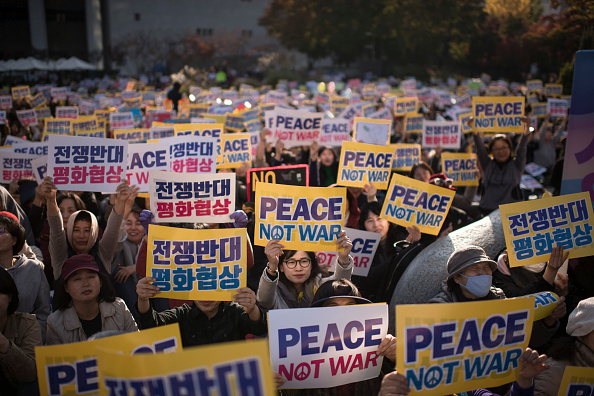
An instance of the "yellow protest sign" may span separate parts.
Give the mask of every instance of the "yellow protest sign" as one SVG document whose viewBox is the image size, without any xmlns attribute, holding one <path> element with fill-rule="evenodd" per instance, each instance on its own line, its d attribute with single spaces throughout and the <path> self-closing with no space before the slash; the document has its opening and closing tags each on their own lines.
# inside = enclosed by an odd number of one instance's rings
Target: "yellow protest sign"
<svg viewBox="0 0 594 396">
<path fill-rule="evenodd" d="M 43 93 L 37 93 L 31 100 L 31 104 L 34 108 L 38 108 L 43 107 L 47 105 L 47 101 Z"/>
<path fill-rule="evenodd" d="M 337 235 L 341 232 L 345 217 L 346 193 L 346 188 L 305 187 L 263 183 L 257 182 L 256 187 L 256 196 L 255 203 L 256 213 L 255 244 L 259 246 L 266 246 L 269 240 L 274 239 L 280 240 L 285 249 L 293 249 L 307 251 L 337 251 Z"/>
<path fill-rule="evenodd" d="M 380 217 L 386 219 L 391 222 L 404 226 L 414 225 L 418 227 L 421 232 L 437 236 L 449 210 L 455 192 L 449 189 L 436 186 L 394 173 L 391 180 L 386 196 Z"/>
<path fill-rule="evenodd" d="M 225 122 L 224 126 L 226 131 L 237 132 L 243 130 L 243 125 L 244 119 L 243 115 L 241 115 L 230 113 L 226 113 L 225 118 Z"/>
<path fill-rule="evenodd" d="M 442 395 L 501 385 L 514 381 L 517 377 L 520 367 L 519 359 L 527 346 L 532 330 L 534 301 L 530 298 L 456 303 L 413 305 L 396 305 L 397 371 L 405 376 L 411 389 L 411 394 L 421 394 L 425 396 Z"/>
<path fill-rule="evenodd" d="M 77 120 L 72 120 L 72 129 L 76 134 L 90 132 L 97 130 L 99 128 L 98 123 L 98 117 L 94 116 L 79 116 Z"/>
<path fill-rule="evenodd" d="M 400 171 L 410 171 L 414 165 L 421 161 L 420 156 L 421 148 L 421 144 L 409 144 L 402 143 L 398 144 L 392 144 L 388 145 L 394 150 L 395 155 L 394 160 L 392 166 L 393 170 Z"/>
<path fill-rule="evenodd" d="M 546 85 L 545 83 L 545 95 L 548 97 L 560 97 L 562 96 L 563 88 L 563 84 L 551 84 L 547 83 Z"/>
<path fill-rule="evenodd" d="M 578 396 L 582 395 L 585 396 L 592 395 L 594 391 L 594 367 L 586 367 L 566 366 L 557 396 Z"/>
<path fill-rule="evenodd" d="M 247 162 L 251 163 L 251 137 L 249 133 L 223 133 L 221 136 L 220 153 L 217 157 L 217 169 L 232 168 L 238 167 Z"/>
<path fill-rule="evenodd" d="M 441 163 L 443 172 L 452 180 L 454 186 L 478 186 L 477 163 L 477 159 L 476 154 L 472 153 L 468 154 L 464 153 L 449 153 L 443 152 L 441 155 Z"/>
<path fill-rule="evenodd" d="M 209 106 L 208 104 L 199 104 L 195 105 L 189 105 L 189 117 L 192 118 L 196 118 L 208 112 Z"/>
<path fill-rule="evenodd" d="M 502 224 L 505 237 L 510 266 L 513 267 L 545 262 L 549 260 L 553 246 L 563 246 L 565 251 L 569 251 L 569 258 L 585 257 L 594 255 L 594 247 L 592 233 L 594 226 L 592 203 L 587 192 L 578 193 L 549 198 L 509 204 L 500 206 Z"/>
<path fill-rule="evenodd" d="M 148 234 L 146 275 L 157 279 L 153 284 L 160 287 L 161 292 L 157 297 L 193 300 L 227 301 L 232 300 L 237 289 L 246 285 L 247 273 L 247 232 L 245 228 L 231 229 L 193 230 L 170 227 L 151 225 Z"/>
<path fill-rule="evenodd" d="M 552 292 L 539 292 L 541 293 L 536 293 L 518 297 L 517 298 L 531 297 L 535 298 L 534 316 L 533 320 L 536 321 L 541 320 L 545 318 L 551 314 L 557 306 L 559 301 L 559 297 L 556 293 Z"/>
<path fill-rule="evenodd" d="M 512 132 L 523 132 L 523 127 L 521 119 L 524 115 L 524 97 L 483 97 L 473 96 L 472 100 L 473 104 L 473 114 L 475 125 L 475 130 L 485 132 L 493 132 L 497 133 Z"/>
<path fill-rule="evenodd" d="M 215 119 L 213 120 L 215 120 L 217 124 L 225 124 L 226 117 L 225 115 L 215 114 L 207 114 L 202 116 L 205 118 Z"/>
<path fill-rule="evenodd" d="M 404 116 L 407 114 L 413 114 L 417 113 L 418 107 L 418 100 L 417 96 L 412 98 L 402 98 L 394 100 L 394 116 Z"/>
<path fill-rule="evenodd" d="M 424 117 L 422 114 L 414 113 L 407 113 L 404 118 L 404 133 L 413 133 L 422 132 L 423 123 Z"/>
<path fill-rule="evenodd" d="M 334 95 L 336 96 L 330 96 L 330 111 L 334 114 L 338 114 L 347 107 L 348 107 L 350 101 L 349 98 Z"/>
<path fill-rule="evenodd" d="M 214 137 L 220 140 L 223 133 L 224 127 L 224 123 L 180 123 L 172 124 L 157 122 L 153 122 L 153 127 L 162 126 L 169 127 L 174 126 L 175 136 L 183 136 L 188 135 L 193 136 L 197 136 Z"/>
<path fill-rule="evenodd" d="M 97 348 L 108 348 L 122 354 L 141 354 L 161 352 L 174 352 L 182 350 L 182 344 L 178 323 L 151 329 L 94 340 L 68 344 L 35 347 L 35 352 L 37 372 L 40 392 L 41 396 L 68 395 L 97 395 L 99 391 L 97 364 Z"/>
<path fill-rule="evenodd" d="M 73 119 L 46 119 L 45 123 L 44 134 L 72 135 L 73 133 L 72 125 Z"/>
<path fill-rule="evenodd" d="M 31 96 L 30 91 L 30 89 L 28 85 L 24 85 L 26 86 L 22 86 L 12 87 L 11 90 L 13 100 L 18 100 L 24 97 L 26 97 Z"/>
<path fill-rule="evenodd" d="M 534 79 L 532 80 L 528 80 L 526 83 L 527 93 L 538 92 L 538 93 L 542 92 L 543 88 L 543 81 L 538 79 Z"/>
<path fill-rule="evenodd" d="M 345 141 L 342 145 L 341 155 L 339 164 L 337 184 L 344 186 L 361 187 L 371 183 L 378 189 L 384 190 L 388 187 L 394 153 L 394 151 L 391 147 Z"/>
<path fill-rule="evenodd" d="M 139 389 L 159 389 L 168 390 L 167 394 L 208 395 L 274 395 L 276 391 L 273 380 L 273 373 L 269 362 L 267 341 L 262 339 L 247 342 L 239 341 L 192 348 L 172 354 L 123 356 L 105 351 L 98 351 L 97 357 L 99 370 L 101 395 L 123 394 L 132 395 Z"/>
<path fill-rule="evenodd" d="M 151 134 L 149 129 L 135 128 L 130 129 L 119 129 L 113 130 L 113 138 L 116 139 L 126 140 L 130 143 L 143 143 L 148 141 Z"/>
</svg>

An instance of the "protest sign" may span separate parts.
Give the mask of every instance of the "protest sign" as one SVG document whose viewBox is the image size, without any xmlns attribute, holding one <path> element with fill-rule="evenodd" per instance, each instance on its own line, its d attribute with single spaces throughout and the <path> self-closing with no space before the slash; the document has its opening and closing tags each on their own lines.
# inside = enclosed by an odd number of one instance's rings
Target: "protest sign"
<svg viewBox="0 0 594 396">
<path fill-rule="evenodd" d="M 557 396 L 591 396 L 594 392 L 594 367 L 586 367 L 566 366 L 564 372 Z"/>
<path fill-rule="evenodd" d="M 47 107 L 40 107 L 42 108 L 37 108 L 35 109 L 35 113 L 37 117 L 38 120 L 42 120 L 44 119 L 51 118 L 51 110 Z"/>
<path fill-rule="evenodd" d="M 394 115 L 397 117 L 402 117 L 408 114 L 415 114 L 419 106 L 419 99 L 415 97 L 413 98 L 402 98 L 394 100 Z"/>
<path fill-rule="evenodd" d="M 224 223 L 231 222 L 229 215 L 235 211 L 235 198 L 236 180 L 235 173 L 196 174 L 164 172 L 152 169 L 149 173 L 149 179 L 151 203 L 151 210 L 155 216 L 155 222 L 188 223 L 192 222 L 215 223 Z"/>
<path fill-rule="evenodd" d="M 534 103 L 536 104 L 531 104 L 532 111 L 531 115 L 540 118 L 544 118 L 548 112 L 548 107 L 549 107 L 548 103 Z"/>
<path fill-rule="evenodd" d="M 547 102 L 547 108 L 548 112 L 553 118 L 560 117 L 564 117 L 568 115 L 568 106 L 569 104 L 567 100 L 563 99 L 557 99 L 549 98 Z"/>
<path fill-rule="evenodd" d="M 270 91 L 265 94 L 265 98 L 264 103 L 277 104 L 286 103 L 287 99 L 287 94 L 286 92 L 274 91 Z"/>
<path fill-rule="evenodd" d="M 41 93 L 40 92 L 31 99 L 31 103 L 32 107 L 37 108 L 41 106 L 45 106 L 47 103 L 45 96 Z"/>
<path fill-rule="evenodd" d="M 281 139 L 287 148 L 304 145 L 309 146 L 315 141 L 319 141 L 320 137 L 324 113 L 314 113 L 302 111 L 283 109 L 277 107 L 274 111 L 266 112 L 265 119 L 266 126 L 271 132 L 270 141 L 275 144 L 277 140 Z"/>
<path fill-rule="evenodd" d="M 543 187 L 536 179 L 529 175 L 525 174 L 524 173 L 521 177 L 520 184 L 520 188 L 525 190 L 529 190 L 542 189 Z"/>
<path fill-rule="evenodd" d="M 334 114 L 338 114 L 344 110 L 350 103 L 349 98 L 342 97 L 340 96 L 331 96 L 330 99 L 330 111 Z"/>
<path fill-rule="evenodd" d="M 198 105 L 190 105 L 189 108 L 189 117 L 192 118 L 196 118 L 203 114 L 207 114 L 209 106 L 200 104 Z"/>
<path fill-rule="evenodd" d="M 409 78 L 407 79 L 402 81 L 401 84 L 402 89 L 403 89 L 407 92 L 416 90 L 417 86 L 417 82 L 415 78 Z"/>
<path fill-rule="evenodd" d="M 106 132 L 104 128 L 102 129 L 96 129 L 88 131 L 78 131 L 76 132 L 76 136 L 89 137 L 102 138 L 106 138 Z"/>
<path fill-rule="evenodd" d="M 150 135 L 150 139 L 153 140 L 158 140 L 163 138 L 167 138 L 174 137 L 175 135 L 175 130 L 173 126 L 154 126 L 149 129 Z"/>
<path fill-rule="evenodd" d="M 515 381 L 520 370 L 520 358 L 528 344 L 532 330 L 534 300 L 530 298 L 520 298 L 475 302 L 415 305 L 396 305 L 397 371 L 405 376 L 411 389 L 411 394 L 419 394 L 433 396 L 456 393 L 506 384 Z"/>
<path fill-rule="evenodd" d="M 470 108 L 472 105 L 472 97 L 469 95 L 464 95 L 457 99 L 456 105 L 457 105 L 462 108 Z"/>
<path fill-rule="evenodd" d="M 281 388 L 296 389 L 319 388 L 328 388 L 377 377 L 384 358 L 376 354 L 379 345 L 388 332 L 388 308 L 386 304 L 362 304 L 349 306 L 306 308 L 295 310 L 272 310 L 268 312 L 269 330 L 270 358 L 273 370 L 281 375 L 286 381 Z"/>
<path fill-rule="evenodd" d="M 57 106 L 56 108 L 55 115 L 56 113 L 56 118 L 63 119 L 78 119 L 79 115 L 79 108 L 76 106 Z"/>
<path fill-rule="evenodd" d="M 12 100 L 11 96 L 5 95 L 0 95 L 0 109 L 11 109 L 12 107 Z"/>
<path fill-rule="evenodd" d="M 72 124 L 72 120 L 68 119 L 47 119 L 45 122 L 45 127 L 44 132 L 49 134 L 62 135 L 73 135 Z"/>
<path fill-rule="evenodd" d="M 361 107 L 360 112 L 362 116 L 362 117 L 366 118 L 370 114 L 374 112 L 375 110 L 375 105 L 370 103 L 371 104 L 367 104 Z"/>
<path fill-rule="evenodd" d="M 355 117 L 354 121 L 353 132 L 353 140 L 359 143 L 365 143 L 386 146 L 389 142 L 392 131 L 392 121 L 388 120 L 364 118 Z"/>
<path fill-rule="evenodd" d="M 6 110 L 0 110 L 0 125 L 5 125 L 7 121 L 6 114 Z"/>
<path fill-rule="evenodd" d="M 231 228 L 202 230 L 194 230 L 154 225 L 150 225 L 148 231 L 146 276 L 151 276 L 157 280 L 152 284 L 160 288 L 160 293 L 156 297 L 172 298 L 190 300 L 231 301 L 238 288 L 246 287 L 247 271 L 247 230 L 243 228 L 235 229 Z"/>
<path fill-rule="evenodd" d="M 351 241 L 353 246 L 350 254 L 353 258 L 353 275 L 358 276 L 366 277 L 372 264 L 375 253 L 380 242 L 381 237 L 380 233 L 365 231 L 349 228 L 344 228 L 344 230 Z M 325 265 L 329 266 L 329 271 L 334 272 L 336 263 L 337 252 L 317 252 L 318 264 L 321 266 Z"/>
<path fill-rule="evenodd" d="M 272 167 L 256 168 L 249 169 L 247 173 L 248 202 L 255 198 L 256 184 L 257 183 L 263 182 L 271 184 L 276 184 L 300 186 L 309 186 L 309 167 L 305 164 L 301 164 L 297 165 L 293 165 Z"/>
<path fill-rule="evenodd" d="M 134 128 L 134 114 L 131 112 L 121 112 L 117 113 L 113 112 L 110 112 L 109 115 L 110 126 L 112 130 L 121 129 L 130 129 Z"/>
<path fill-rule="evenodd" d="M 126 176 L 129 184 L 139 187 L 141 193 L 149 193 L 149 170 L 157 170 L 168 171 L 170 166 L 169 155 L 169 146 L 164 143 L 138 143 L 138 144 L 128 144 L 128 156 Z"/>
<path fill-rule="evenodd" d="M 240 115 L 231 113 L 227 113 L 226 115 L 225 113 L 225 121 L 224 126 L 226 131 L 237 132 L 243 130 L 243 125 L 244 119 L 243 115 Z"/>
<path fill-rule="evenodd" d="M 477 163 L 477 159 L 476 154 L 472 153 L 469 154 L 465 153 L 453 153 L 441 152 L 441 164 L 443 172 L 447 175 L 447 177 L 453 180 L 453 186 L 478 186 Z"/>
<path fill-rule="evenodd" d="M 532 163 L 526 164 L 525 169 L 524 167 L 525 172 L 529 174 L 534 177 L 537 177 L 545 173 L 547 170 L 546 168 L 539 165 L 533 162 Z"/>
<path fill-rule="evenodd" d="M 97 353 L 99 349 L 108 348 L 118 354 L 118 356 L 143 354 L 154 354 L 158 352 L 170 353 L 182 350 L 180 331 L 177 323 L 136 332 L 132 332 L 95 340 L 57 345 L 35 347 L 35 356 L 39 386 L 41 396 L 76 395 L 99 395 L 99 377 L 97 359 Z M 165 356 L 159 353 L 158 357 Z"/>
<path fill-rule="evenodd" d="M 538 93 L 542 92 L 543 88 L 543 84 L 542 80 L 534 79 L 532 80 L 528 80 L 526 83 L 527 93 L 538 92 Z"/>
<path fill-rule="evenodd" d="M 24 138 L 16 137 L 11 135 L 7 135 L 5 139 L 4 145 L 6 146 L 18 144 L 22 144 L 27 142 L 28 141 Z"/>
<path fill-rule="evenodd" d="M 564 251 L 569 252 L 569 258 L 585 257 L 594 255 L 594 249 L 592 233 L 594 226 L 594 219 L 591 200 L 586 192 L 516 203 L 500 205 L 501 218 L 507 247 L 509 263 L 511 267 L 540 263 L 547 261 L 554 246 L 564 246 Z"/>
<path fill-rule="evenodd" d="M 404 133 L 413 133 L 422 132 L 422 129 L 424 117 L 422 114 L 412 113 L 405 115 L 404 120 Z"/>
<path fill-rule="evenodd" d="M 342 146 L 341 155 L 339 163 L 337 184 L 345 186 L 359 187 L 363 187 L 367 184 L 372 184 L 378 189 L 387 189 L 392 166 L 394 151 L 390 146 L 382 146 L 371 144 L 365 144 L 353 142 L 344 142 Z"/>
<path fill-rule="evenodd" d="M 223 133 L 221 137 L 220 150 L 220 155 L 217 156 L 217 169 L 234 168 L 238 167 L 247 162 L 251 164 L 252 153 L 251 144 L 251 138 L 249 133 Z"/>
<path fill-rule="evenodd" d="M 151 139 L 151 133 L 150 129 L 119 129 L 113 131 L 113 139 L 125 140 L 131 143 L 144 143 Z"/>
<path fill-rule="evenodd" d="M 38 157 L 43 156 L 47 156 L 48 152 L 48 143 L 23 141 L 23 142 L 17 145 L 12 145 L 12 152 L 19 153 L 31 155 Z"/>
<path fill-rule="evenodd" d="M 181 173 L 216 173 L 216 165 L 217 143 L 217 138 L 193 136 L 178 136 L 162 139 L 159 141 L 169 145 L 170 171 Z"/>
<path fill-rule="evenodd" d="M 436 235 L 438 234 L 449 210 L 455 191 L 445 188 L 436 186 L 394 173 L 391 180 L 386 196 L 380 217 L 386 219 L 391 222 L 404 226 L 415 225 L 419 228 L 421 232 Z"/>
<path fill-rule="evenodd" d="M 34 125 L 38 123 L 37 117 L 35 109 L 28 109 L 26 110 L 16 110 L 16 114 L 18 119 L 22 125 L 26 127 L 32 125 Z"/>
<path fill-rule="evenodd" d="M 340 147 L 343 141 L 351 141 L 350 129 L 350 125 L 349 121 L 344 119 L 338 118 L 331 119 L 329 118 L 325 118 L 322 125 L 322 129 L 319 142 L 320 145 L 325 146 Z"/>
<path fill-rule="evenodd" d="M 395 153 L 394 160 L 392 166 L 393 170 L 400 171 L 410 171 L 414 165 L 420 162 L 420 158 L 421 146 L 418 144 L 390 144 L 389 147 L 393 148 Z"/>
<path fill-rule="evenodd" d="M 28 85 L 26 86 L 19 86 L 13 87 L 11 88 L 12 98 L 13 100 L 17 100 L 31 96 L 30 89 Z"/>
<path fill-rule="evenodd" d="M 81 100 L 79 106 L 79 110 L 80 114 L 85 115 L 92 115 L 96 109 L 95 103 L 91 101 L 83 100 Z"/>
<path fill-rule="evenodd" d="M 97 117 L 93 116 L 79 116 L 76 120 L 72 120 L 71 124 L 73 132 L 77 135 L 84 133 L 96 131 L 98 129 L 102 129 L 104 128 L 99 128 L 98 121 Z"/>
<path fill-rule="evenodd" d="M 523 132 L 523 127 L 521 119 L 524 115 L 524 97 L 481 97 L 475 96 L 473 99 L 473 107 L 474 127 L 476 131 L 501 133 L 508 132 Z"/>
<path fill-rule="evenodd" d="M 221 135 L 223 134 L 224 124 L 218 123 L 183 123 L 181 124 L 175 124 L 174 126 L 175 136 L 196 136 L 213 137 L 217 139 L 217 141 L 221 141 Z"/>
<path fill-rule="evenodd" d="M 111 139 L 105 139 L 86 137 L 79 137 L 73 138 L 61 135 L 50 135 L 49 139 L 48 160 L 48 176 L 52 177 L 57 188 L 61 190 L 90 191 L 111 193 L 115 192 L 125 174 L 127 159 L 127 150 L 128 142 Z"/>
<path fill-rule="evenodd" d="M 36 180 L 39 186 L 42 183 L 44 178 L 47 174 L 47 157 L 45 156 L 43 157 L 38 157 L 35 159 L 31 160 L 32 173 Z"/>
<path fill-rule="evenodd" d="M 423 120 L 422 128 L 422 146 L 428 148 L 437 147 L 441 147 L 445 149 L 460 149 L 460 123 L 457 121 L 435 121 Z"/>
<path fill-rule="evenodd" d="M 267 340 L 256 340 L 248 342 L 242 341 L 196 347 L 172 354 L 136 356 L 123 356 L 99 350 L 97 359 L 99 368 L 101 395 L 132 395 L 144 389 L 149 390 L 147 394 L 188 395 L 239 395 L 262 396 L 275 394 L 275 388 L 268 356 Z"/>
<path fill-rule="evenodd" d="M 472 112 L 468 112 L 466 113 L 462 113 L 458 115 L 461 127 L 461 130 L 463 134 L 470 133 L 472 132 L 472 127 L 468 125 L 468 121 L 472 118 L 473 114 Z"/>
<path fill-rule="evenodd" d="M 246 130 L 247 131 L 251 133 L 254 132 L 260 132 L 262 129 L 262 125 L 259 119 L 255 119 L 243 123 Z"/>
<path fill-rule="evenodd" d="M 256 195 L 255 204 L 256 212 L 255 245 L 264 246 L 272 239 L 280 240 L 285 249 L 293 249 L 307 251 L 337 251 L 337 235 L 341 232 L 345 216 L 346 188 L 305 187 L 262 183 L 256 183 Z"/>
<path fill-rule="evenodd" d="M 554 84 L 549 83 L 545 84 L 545 95 L 548 97 L 561 97 L 563 89 L 563 84 Z"/>
<path fill-rule="evenodd" d="M 51 95 L 51 97 L 57 101 L 65 101 L 71 88 L 67 87 L 51 87 L 50 91 Z"/>
<path fill-rule="evenodd" d="M 385 107 L 368 115 L 368 118 L 373 119 L 380 119 L 387 120 L 391 122 L 393 122 L 393 117 L 392 112 L 389 107 Z"/>
<path fill-rule="evenodd" d="M 7 184 L 14 180 L 18 180 L 27 177 L 32 177 L 33 175 L 31 161 L 39 157 L 38 155 L 23 154 L 15 152 L 2 152 L 0 170 L 2 177 L 1 182 Z"/>
<path fill-rule="evenodd" d="M 535 298 L 534 315 L 533 320 L 536 321 L 541 320 L 545 318 L 551 314 L 558 305 L 559 301 L 559 297 L 555 292 L 544 292 L 536 293 L 518 297 L 519 298 L 531 297 Z"/>
</svg>

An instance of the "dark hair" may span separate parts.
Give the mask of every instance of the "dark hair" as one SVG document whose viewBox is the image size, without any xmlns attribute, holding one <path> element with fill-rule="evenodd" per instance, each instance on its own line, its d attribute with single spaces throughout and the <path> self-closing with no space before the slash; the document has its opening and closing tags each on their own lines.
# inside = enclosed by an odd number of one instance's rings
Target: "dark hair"
<svg viewBox="0 0 594 396">
<path fill-rule="evenodd" d="M 16 243 L 13 247 L 13 255 L 17 255 L 21 250 L 24 244 L 26 239 L 26 235 L 24 227 L 20 223 L 13 219 L 9 217 L 4 215 L 0 215 L 0 225 L 4 226 L 5 228 L 12 236 L 16 238 Z"/>
<path fill-rule="evenodd" d="M 374 201 L 368 203 L 361 208 L 360 208 L 359 227 L 360 230 L 366 230 L 365 226 L 365 222 L 369 216 L 370 211 L 371 212 L 380 217 L 382 206 L 378 201 Z"/>
<path fill-rule="evenodd" d="M 335 162 L 339 159 L 338 158 L 336 151 L 330 146 L 323 146 L 318 149 L 318 156 L 320 156 L 324 151 L 329 150 L 332 154 L 334 158 L 333 162 Z"/>
<path fill-rule="evenodd" d="M 62 192 L 56 201 L 58 206 L 62 203 L 62 201 L 66 199 L 70 199 L 74 201 L 76 209 L 79 210 L 86 210 L 86 205 L 79 196 L 73 193 L 69 192 Z"/>
<path fill-rule="evenodd" d="M 83 221 L 87 222 L 91 224 L 93 223 L 91 217 L 90 213 L 86 211 L 81 211 L 83 212 L 78 213 L 74 221 L 74 223 L 81 221 Z"/>
<path fill-rule="evenodd" d="M 430 171 L 430 175 L 433 175 L 434 173 L 433 169 L 426 163 L 422 161 L 418 163 L 414 165 L 413 165 L 409 173 L 409 177 L 414 178 L 414 175 L 417 169 L 420 168 L 427 170 L 429 173 Z"/>
<path fill-rule="evenodd" d="M 316 256 L 314 252 L 305 252 L 308 256 L 311 261 L 311 271 L 310 276 L 305 282 L 315 278 L 320 272 L 319 264 L 317 260 Z M 282 263 L 292 257 L 296 254 L 297 250 L 285 250 L 279 258 L 279 268 Z M 284 273 L 279 270 L 279 281 L 283 282 L 289 289 L 293 289 L 294 287 L 291 281 L 287 279 Z"/>
<path fill-rule="evenodd" d="M 11 299 L 7 307 L 7 316 L 11 315 L 16 311 L 19 304 L 18 289 L 12 277 L 6 269 L 0 268 L 0 294 L 4 294 L 9 295 Z"/>
<path fill-rule="evenodd" d="M 60 278 L 56 285 L 53 301 L 53 306 L 54 310 L 64 310 L 70 307 L 72 301 L 71 297 L 65 288 L 65 282 Z M 97 302 L 99 303 L 103 301 L 108 302 L 114 302 L 116 294 L 113 286 L 108 276 L 104 273 L 98 271 L 98 275 L 101 282 L 101 286 L 99 294 L 97 297 Z"/>
<path fill-rule="evenodd" d="M 506 135 L 502 134 L 497 134 L 489 141 L 488 145 L 488 149 L 489 153 L 493 153 L 492 152 L 493 147 L 496 141 L 501 141 L 505 142 L 508 146 L 510 150 L 510 159 L 513 155 L 513 145 L 511 141 Z"/>
<path fill-rule="evenodd" d="M 578 338 L 573 336 L 562 336 L 553 340 L 548 352 L 549 357 L 561 361 L 573 361 L 576 353 L 576 342 L 578 342 Z"/>
<path fill-rule="evenodd" d="M 328 281 L 321 285 L 316 292 L 312 300 L 312 305 L 316 302 L 323 299 L 331 297 L 343 296 L 346 297 L 350 296 L 357 297 L 362 297 L 356 285 L 349 280 L 345 279 L 336 279 L 338 280 Z"/>
</svg>

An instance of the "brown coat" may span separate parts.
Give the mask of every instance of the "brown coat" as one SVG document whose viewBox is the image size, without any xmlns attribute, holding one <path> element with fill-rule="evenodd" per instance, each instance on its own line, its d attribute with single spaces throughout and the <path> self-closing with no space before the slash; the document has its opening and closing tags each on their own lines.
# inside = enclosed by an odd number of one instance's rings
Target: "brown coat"
<svg viewBox="0 0 594 396">
<path fill-rule="evenodd" d="M 15 387 L 20 383 L 34 381 L 37 377 L 35 357 L 35 346 L 42 346 L 41 330 L 34 314 L 17 312 L 8 316 L 6 326 L 3 333 L 10 343 L 9 350 L 5 353 L 0 353 L 0 369 L 2 369 L 6 377 Z"/>
</svg>

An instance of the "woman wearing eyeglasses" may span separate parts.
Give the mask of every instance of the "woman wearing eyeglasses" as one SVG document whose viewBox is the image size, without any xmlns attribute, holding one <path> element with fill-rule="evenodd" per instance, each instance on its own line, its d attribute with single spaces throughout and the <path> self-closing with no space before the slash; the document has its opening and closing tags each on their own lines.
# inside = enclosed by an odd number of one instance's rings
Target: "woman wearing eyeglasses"
<svg viewBox="0 0 594 396">
<path fill-rule="evenodd" d="M 309 307 L 315 293 L 320 285 L 328 280 L 343 279 L 350 280 L 353 267 L 353 260 L 350 254 L 352 243 L 343 230 L 338 236 L 336 243 L 342 251 L 338 251 L 335 273 L 331 276 L 323 279 L 315 253 L 296 250 L 283 251 L 284 247 L 279 240 L 270 240 L 265 248 L 265 253 L 268 259 L 268 263 L 260 279 L 257 296 L 257 300 L 264 309 L 280 309 Z"/>
</svg>

